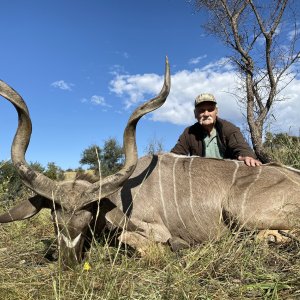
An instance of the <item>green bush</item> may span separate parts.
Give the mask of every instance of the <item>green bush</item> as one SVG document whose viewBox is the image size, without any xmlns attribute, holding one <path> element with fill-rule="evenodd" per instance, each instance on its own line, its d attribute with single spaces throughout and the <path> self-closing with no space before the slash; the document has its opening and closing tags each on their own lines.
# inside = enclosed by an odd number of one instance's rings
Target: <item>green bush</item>
<svg viewBox="0 0 300 300">
<path fill-rule="evenodd" d="M 0 204 L 5 205 L 11 204 L 19 199 L 23 199 L 28 197 L 32 193 L 31 190 L 24 185 L 16 169 L 11 161 L 0 161 Z M 35 170 L 46 175 L 48 177 L 55 180 L 63 180 L 64 174 L 63 170 L 57 166 L 52 162 L 48 163 L 47 168 L 44 168 L 40 163 L 34 162 L 29 165 Z"/>
<path fill-rule="evenodd" d="M 3 161 L 1 162 L 0 163 L 0 200 L 2 204 L 7 204 L 12 201 L 14 201 L 18 198 L 22 198 L 26 194 L 24 193 L 28 193 L 28 189 L 25 187 L 20 178 L 15 168 L 11 162 L 9 161 L 5 162 Z"/>
<path fill-rule="evenodd" d="M 101 175 L 105 177 L 106 176 L 113 174 L 120 170 L 123 165 L 124 161 L 124 155 L 123 148 L 119 144 L 116 139 L 112 138 L 108 138 L 104 143 L 103 149 L 96 145 L 92 145 L 83 151 L 81 155 L 81 160 L 78 162 L 82 165 L 89 165 L 89 168 L 96 171 L 96 173 L 99 173 L 99 167 L 101 170 Z"/>
<path fill-rule="evenodd" d="M 265 149 L 272 159 L 274 161 L 279 162 L 285 165 L 291 166 L 295 168 L 300 169 L 300 137 L 292 136 L 285 133 L 274 134 L 267 132 L 266 136 L 266 140 L 264 144 Z"/>
</svg>

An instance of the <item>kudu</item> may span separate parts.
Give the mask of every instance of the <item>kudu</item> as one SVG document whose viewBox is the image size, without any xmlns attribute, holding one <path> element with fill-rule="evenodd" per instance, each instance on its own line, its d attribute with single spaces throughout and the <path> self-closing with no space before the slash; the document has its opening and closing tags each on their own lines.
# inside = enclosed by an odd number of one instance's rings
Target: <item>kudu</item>
<svg viewBox="0 0 300 300">
<path fill-rule="evenodd" d="M 25 159 L 25 155 L 31 136 L 32 126 L 28 109 L 25 102 L 19 94 L 4 82 L 0 80 L 0 95 L 12 103 L 16 109 L 18 114 L 18 127 L 12 144 L 11 153 L 11 159 L 16 169 L 24 184 L 36 193 L 37 195 L 19 204 L 0 216 L 0 223 L 5 223 L 29 218 L 35 215 L 43 208 L 51 208 L 52 214 L 58 238 L 58 244 L 61 251 L 63 263 L 68 267 L 82 259 L 82 249 L 86 234 L 91 225 L 98 231 L 101 231 L 104 225 L 103 218 L 103 212 L 113 207 L 109 204 L 102 209 L 99 217 L 96 221 L 97 213 L 97 208 L 101 208 L 101 204 L 97 205 L 100 200 L 114 193 L 120 189 L 133 172 L 137 164 L 138 159 L 136 141 L 135 136 L 137 123 L 142 116 L 160 107 L 166 100 L 170 90 L 170 70 L 168 60 L 166 57 L 165 77 L 163 86 L 158 96 L 143 104 L 134 111 L 130 117 L 124 132 L 123 140 L 124 140 L 125 163 L 121 170 L 114 174 L 92 184 L 84 180 L 67 181 L 59 182 L 50 179 L 43 174 L 31 168 Z M 135 230 L 135 228 L 120 209 L 114 206 L 111 215 L 121 222 L 126 221 L 126 225 Z"/>
<path fill-rule="evenodd" d="M 124 132 L 124 147 L 126 155 L 125 167 L 119 172 L 93 184 L 80 180 L 58 183 L 53 181 L 31 169 L 24 160 L 24 155 L 29 139 L 31 128 L 30 120 L 26 106 L 21 97 L 4 83 L 0 83 L 0 94 L 13 103 L 19 114 L 19 124 L 12 148 L 12 160 L 25 184 L 38 194 L 32 198 L 23 202 L 0 217 L 2 223 L 29 218 L 43 208 L 51 208 L 53 217 L 57 225 L 58 243 L 61 250 L 63 261 L 68 267 L 82 259 L 82 246 L 89 227 L 94 228 L 96 232 L 101 232 L 106 225 L 119 230 L 119 240 L 141 251 L 145 250 L 150 241 L 170 244 L 173 249 L 217 238 L 234 227 L 249 229 L 289 229 L 299 225 L 300 215 L 300 171 L 276 164 L 269 164 L 258 167 L 248 167 L 242 162 L 234 160 L 222 160 L 166 154 L 147 156 L 137 160 L 135 133 L 135 125 L 141 116 L 163 104 L 169 92 L 170 86 L 169 66 L 167 62 L 164 86 L 160 94 L 155 98 L 144 104 L 133 113 Z"/>
</svg>

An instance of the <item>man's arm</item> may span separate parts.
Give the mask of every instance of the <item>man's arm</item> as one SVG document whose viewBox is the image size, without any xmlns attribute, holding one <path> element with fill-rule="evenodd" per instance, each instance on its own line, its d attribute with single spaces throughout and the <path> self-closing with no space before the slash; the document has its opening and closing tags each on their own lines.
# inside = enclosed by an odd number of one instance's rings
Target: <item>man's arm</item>
<svg viewBox="0 0 300 300">
<path fill-rule="evenodd" d="M 228 146 L 231 150 L 232 152 L 234 157 L 239 160 L 244 162 L 247 166 L 258 166 L 262 164 L 257 158 L 254 152 L 249 145 L 245 140 L 239 128 L 233 125 L 232 130 L 228 140 Z"/>
<path fill-rule="evenodd" d="M 189 147 L 190 149 L 187 137 L 188 132 L 187 134 L 188 129 L 185 129 L 183 133 L 180 136 L 176 144 L 171 150 L 172 153 L 182 155 L 188 155 L 190 154 Z"/>
</svg>

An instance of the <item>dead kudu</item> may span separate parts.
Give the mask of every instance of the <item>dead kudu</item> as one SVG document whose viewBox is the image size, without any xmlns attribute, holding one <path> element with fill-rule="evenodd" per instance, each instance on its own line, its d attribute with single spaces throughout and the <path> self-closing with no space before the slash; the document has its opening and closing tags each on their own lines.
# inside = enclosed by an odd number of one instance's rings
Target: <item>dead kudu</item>
<svg viewBox="0 0 300 300">
<path fill-rule="evenodd" d="M 0 94 L 14 105 L 18 112 L 19 124 L 12 147 L 12 160 L 24 183 L 38 195 L 18 204 L 0 217 L 0 224 L 32 217 L 43 208 L 51 209 L 62 259 L 65 266 L 71 266 L 81 261 L 83 244 L 90 227 L 99 235 L 107 224 L 111 228 L 118 229 L 120 241 L 141 251 L 145 250 L 150 241 L 170 244 L 173 248 L 200 243 L 206 240 L 214 239 L 231 230 L 233 226 L 248 229 L 292 229 L 300 222 L 300 171 L 280 165 L 270 164 L 253 168 L 245 166 L 243 162 L 231 160 L 222 160 L 164 154 L 144 157 L 138 160 L 135 137 L 136 124 L 143 115 L 161 106 L 167 98 L 170 88 L 170 77 L 168 60 L 166 63 L 166 69 L 164 85 L 159 95 L 141 106 L 131 115 L 124 133 L 124 148 L 126 155 L 125 166 L 118 172 L 93 184 L 83 180 L 56 182 L 33 170 L 25 161 L 25 154 L 31 134 L 31 122 L 26 104 L 17 93 L 3 82 L 0 82 Z"/>
</svg>

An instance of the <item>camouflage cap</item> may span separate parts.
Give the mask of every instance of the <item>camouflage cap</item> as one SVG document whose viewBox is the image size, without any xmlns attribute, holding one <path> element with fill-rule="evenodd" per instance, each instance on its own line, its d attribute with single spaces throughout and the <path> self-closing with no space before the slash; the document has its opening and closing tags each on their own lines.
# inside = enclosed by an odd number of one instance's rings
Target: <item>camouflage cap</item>
<svg viewBox="0 0 300 300">
<path fill-rule="evenodd" d="M 212 102 L 216 104 L 217 103 L 215 98 L 212 94 L 206 93 L 205 93 L 198 95 L 195 99 L 195 107 L 201 103 L 204 102 Z"/>
</svg>

